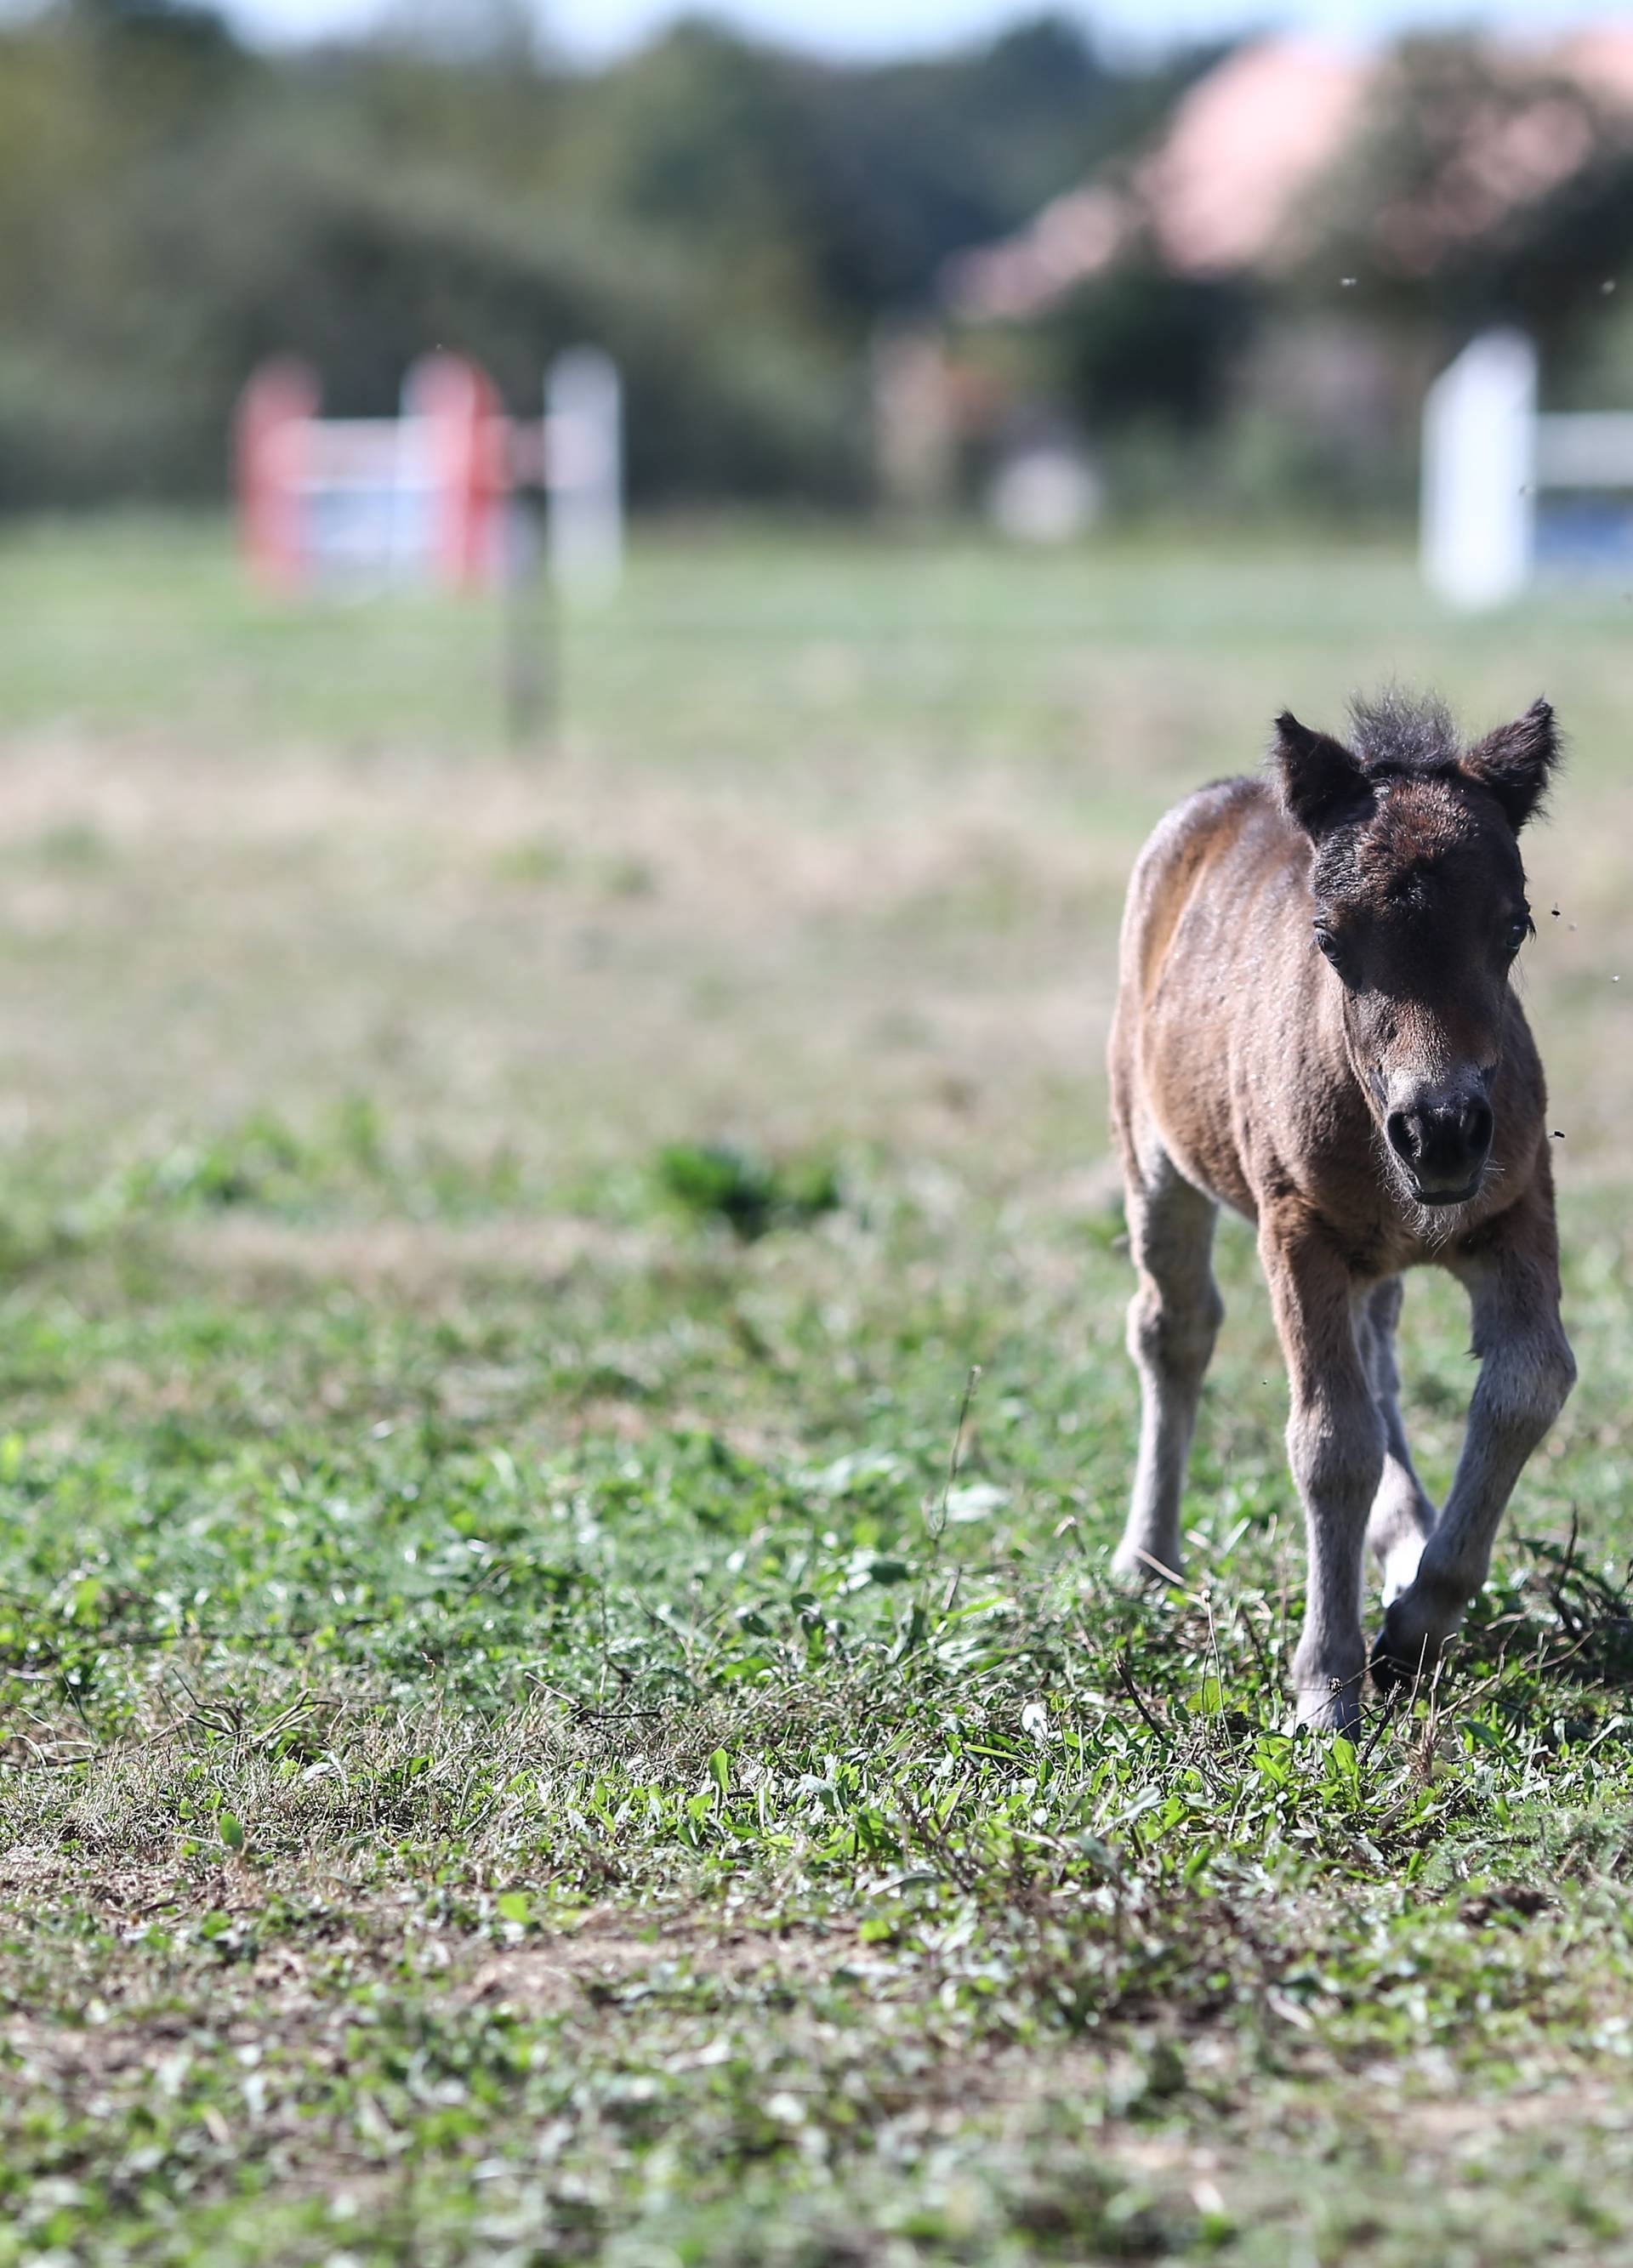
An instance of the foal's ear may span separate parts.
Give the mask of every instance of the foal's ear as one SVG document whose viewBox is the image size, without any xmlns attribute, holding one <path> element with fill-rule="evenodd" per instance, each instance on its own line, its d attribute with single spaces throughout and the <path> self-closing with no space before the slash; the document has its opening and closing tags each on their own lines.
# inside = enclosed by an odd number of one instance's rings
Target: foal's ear
<svg viewBox="0 0 1633 2268">
<path fill-rule="evenodd" d="M 1276 718 L 1274 754 L 1279 772 L 1283 806 L 1289 815 L 1314 840 L 1354 806 L 1364 786 L 1364 775 L 1354 755 L 1333 736 L 1306 727 L 1288 711 Z"/>
<path fill-rule="evenodd" d="M 1490 792 L 1497 799 L 1517 833 L 1535 811 L 1545 794 L 1561 751 L 1552 708 L 1545 699 L 1539 699 L 1518 719 L 1489 733 L 1462 757 L 1459 768 L 1466 777 Z"/>
</svg>

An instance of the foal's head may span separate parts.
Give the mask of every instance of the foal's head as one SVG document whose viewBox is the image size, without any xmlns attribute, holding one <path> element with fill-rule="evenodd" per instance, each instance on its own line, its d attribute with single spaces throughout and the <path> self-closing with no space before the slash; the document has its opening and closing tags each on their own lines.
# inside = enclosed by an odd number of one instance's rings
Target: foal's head
<svg viewBox="0 0 1633 2268">
<path fill-rule="evenodd" d="M 1440 1208 L 1470 1202 L 1485 1181 L 1496 1129 L 1491 1096 L 1504 1042 L 1510 968 L 1532 927 L 1517 834 L 1539 805 L 1558 752 L 1552 709 L 1540 700 L 1521 718 L 1465 749 L 1442 705 L 1393 696 L 1353 706 L 1350 746 L 1282 715 L 1275 746 L 1285 809 L 1312 841 L 1313 950 L 1324 954 L 1341 993 L 1350 1057 L 1396 1174 L 1413 1203 Z"/>
</svg>

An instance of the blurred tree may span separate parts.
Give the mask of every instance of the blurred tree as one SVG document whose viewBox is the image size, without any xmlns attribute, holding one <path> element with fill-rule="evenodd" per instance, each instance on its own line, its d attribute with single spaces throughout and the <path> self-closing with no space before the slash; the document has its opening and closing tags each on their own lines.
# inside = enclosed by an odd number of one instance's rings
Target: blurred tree
<svg viewBox="0 0 1633 2268">
<path fill-rule="evenodd" d="M 575 338 L 596 337 L 620 357 L 630 390 L 632 482 L 642 497 L 787 494 L 839 503 L 865 492 L 860 351 L 881 312 L 927 294 L 948 251 L 1008 227 L 1143 114 L 1151 81 L 1107 66 L 1068 24 L 1046 18 L 962 54 L 889 68 L 822 66 L 691 20 L 600 73 L 570 73 L 537 53 L 521 0 L 472 0 L 461 10 L 400 0 L 376 38 L 288 55 L 250 53 L 201 0 L 53 0 L 33 21 L 0 32 L 0 502 L 218 490 L 233 394 L 262 354 L 293 349 L 317 363 L 336 409 L 379 412 L 392 407 L 405 364 L 430 344 L 463 348 L 488 363 L 517 409 L 532 409 L 549 354 Z"/>
<path fill-rule="evenodd" d="M 374 36 L 376 43 L 385 49 L 397 48 L 436 63 L 529 70 L 538 59 L 542 46 L 539 25 L 527 0 L 389 0 Z"/>
<path fill-rule="evenodd" d="M 1328 504 L 1352 514 L 1369 495 L 1407 505 L 1422 392 L 1432 374 L 1476 328 L 1516 320 L 1540 339 L 1550 391 L 1581 395 L 1576 376 L 1603 332 L 1608 303 L 1633 257 L 1633 103 L 1569 42 L 1553 58 L 1467 36 L 1408 39 L 1378 60 L 1356 87 L 1364 107 L 1337 121 L 1325 177 L 1282 193 L 1257 164 L 1251 72 L 1229 71 L 1183 129 L 1097 173 L 1099 239 L 1086 202 L 1055 210 L 1058 245 L 1086 227 L 1093 249 L 1083 280 L 1061 298 L 1042 259 L 1029 328 L 1038 391 L 1053 390 L 1110 451 L 1112 494 L 1151 494 L 1150 465 L 1161 456 L 1171 491 L 1300 510 Z M 1190 227 L 1176 180 L 1198 209 L 1269 195 L 1266 227 L 1231 267 Z M 1025 259 L 1040 239 L 1033 229 L 1009 251 L 1025 307 Z M 1261 110 L 1257 128 L 1268 136 L 1285 122 Z"/>
<path fill-rule="evenodd" d="M 1226 404 L 1232 363 L 1251 334 L 1260 296 L 1247 278 L 1199 278 L 1177 275 L 1149 258 L 1119 265 L 1095 287 L 1068 300 L 1050 324 L 1068 398 L 1097 435 L 1114 434 L 1130 426 L 1166 424 L 1192 434 L 1212 424 Z"/>
<path fill-rule="evenodd" d="M 1604 313 L 1604 285 L 1624 273 L 1633 249 L 1633 115 L 1583 82 L 1460 37 L 1404 41 L 1374 91 L 1365 129 L 1326 186 L 1316 215 L 1316 248 L 1294 285 L 1304 296 L 1334 301 L 1340 291 L 1393 325 L 1442 342 L 1504 319 L 1524 324 L 1559 364 L 1585 350 Z"/>
<path fill-rule="evenodd" d="M 217 57 L 236 51 L 236 44 L 221 12 L 196 0 L 63 0 L 55 12 L 93 33 L 126 40 L 139 39 L 178 52 Z"/>
<path fill-rule="evenodd" d="M 844 73 L 809 64 L 798 70 L 800 98 L 809 120 L 823 232 L 818 254 L 827 286 L 843 304 L 870 313 L 923 297 L 950 253 L 1011 230 L 1052 195 L 1072 184 L 1132 128 L 1134 80 L 1103 65 L 1083 32 L 1061 17 L 1043 17 L 1017 26 L 982 48 L 940 59 Z"/>
</svg>

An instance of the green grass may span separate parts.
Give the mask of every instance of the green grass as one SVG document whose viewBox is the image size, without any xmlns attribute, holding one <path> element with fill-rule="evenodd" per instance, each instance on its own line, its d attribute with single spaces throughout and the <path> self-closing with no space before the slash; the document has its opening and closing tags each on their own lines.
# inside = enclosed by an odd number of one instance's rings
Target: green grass
<svg viewBox="0 0 1633 2268">
<path fill-rule="evenodd" d="M 240 593 L 207 529 L 35 531 L 2 551 L 0 843 L 0 2262 L 801 2264 L 1198 2259 L 1271 2268 L 1633 2260 L 1633 1603 L 1627 1590 L 1630 1089 L 1620 600 L 1549 601 L 1518 622 L 1445 626 L 1426 613 L 1403 558 L 1119 548 L 1058 563 L 743 534 L 646 546 L 617 609 L 569 631 L 565 743 L 550 757 L 506 758 L 491 717 L 489 613 L 399 604 L 280 615 Z M 1192 781 L 1250 762 L 1282 699 L 1323 719 L 1389 667 L 1440 681 L 1485 720 L 1547 686 L 1577 737 L 1574 772 L 1531 857 L 1542 928 L 1526 981 L 1553 1073 L 1579 1394 L 1520 1488 L 1492 1581 L 1438 1687 L 1349 1745 L 1287 1738 L 1283 1685 L 1304 1579 L 1278 1359 L 1248 1234 L 1221 1240 L 1229 1317 L 1193 1469 L 1186 1588 L 1137 1602 L 1107 1583 L 1134 1428 L 1099 1061 L 1120 881 L 1144 826 Z M 1408 1294 L 1408 1418 L 1431 1485 L 1445 1488 L 1472 1371 L 1452 1288 L 1427 1278 Z"/>
</svg>

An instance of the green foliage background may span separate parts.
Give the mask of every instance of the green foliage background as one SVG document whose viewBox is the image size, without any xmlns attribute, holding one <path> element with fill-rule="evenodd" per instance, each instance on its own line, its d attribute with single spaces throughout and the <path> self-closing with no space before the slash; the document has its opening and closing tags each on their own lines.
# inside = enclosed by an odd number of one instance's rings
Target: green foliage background
<svg viewBox="0 0 1633 2268">
<path fill-rule="evenodd" d="M 1065 22 L 1045 18 L 944 61 L 851 70 L 792 57 L 693 21 L 596 75 L 566 70 L 505 43 L 453 55 L 408 39 L 272 56 L 244 51 L 209 12 L 151 0 L 65 0 L 0 40 L 0 507 L 216 492 L 225 481 L 225 435 L 237 389 L 262 356 L 292 350 L 317 364 L 335 412 L 388 412 L 408 362 L 436 343 L 477 355 L 518 411 L 533 409 L 549 355 L 588 336 L 617 356 L 630 387 L 632 489 L 642 502 L 780 495 L 831 505 L 857 499 L 868 481 L 861 393 L 865 343 L 876 316 L 922 298 L 948 252 L 1008 230 L 1149 121 L 1179 75 L 1113 70 Z"/>
</svg>

